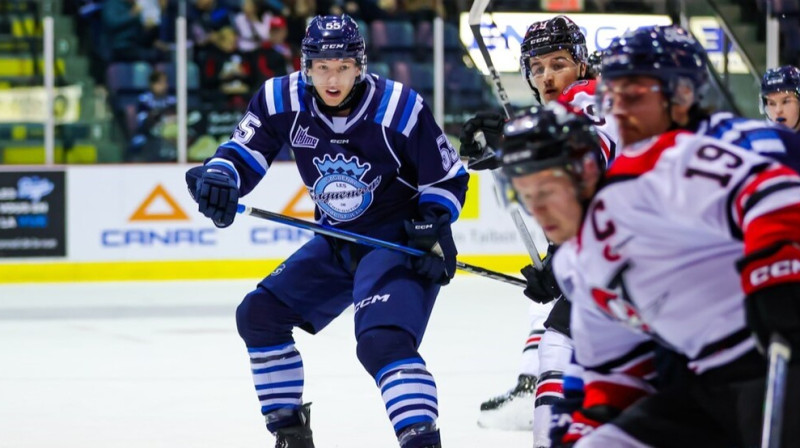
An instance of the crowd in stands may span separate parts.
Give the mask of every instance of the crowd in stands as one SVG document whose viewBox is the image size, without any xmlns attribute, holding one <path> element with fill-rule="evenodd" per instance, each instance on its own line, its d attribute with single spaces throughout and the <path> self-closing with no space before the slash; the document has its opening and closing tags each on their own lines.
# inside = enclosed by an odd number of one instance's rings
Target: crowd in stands
<svg viewBox="0 0 800 448">
<path fill-rule="evenodd" d="M 459 8 L 466 9 L 465 1 L 451 2 L 424 0 L 187 0 L 185 12 L 190 65 L 189 78 L 190 109 L 205 111 L 230 112 L 231 123 L 216 122 L 209 124 L 204 112 L 195 127 L 227 128 L 225 138 L 238 119 L 238 113 L 245 109 L 252 94 L 265 79 L 290 73 L 300 68 L 299 46 L 309 18 L 319 14 L 348 14 L 358 20 L 366 34 L 373 23 L 400 21 L 414 25 L 421 22 L 429 22 L 437 15 L 457 20 Z M 68 0 L 80 18 L 78 29 L 83 49 L 91 56 L 92 74 L 98 84 L 107 86 L 112 107 L 131 144 L 126 155 L 126 160 L 163 160 L 175 152 L 146 150 L 155 146 L 152 133 L 169 127 L 160 124 L 174 114 L 174 60 L 179 0 Z M 125 83 L 111 77 L 127 79 L 126 70 L 147 70 L 134 90 L 141 90 L 134 97 L 129 90 L 115 88 Z M 201 153 L 207 152 L 217 142 L 204 140 Z M 205 130 L 190 129 L 190 140 L 203 135 Z M 370 54 L 369 61 L 380 60 L 380 55 Z M 120 65 L 133 68 L 121 70 L 111 68 Z M 167 142 L 165 146 L 174 148 L 174 142 Z"/>
</svg>

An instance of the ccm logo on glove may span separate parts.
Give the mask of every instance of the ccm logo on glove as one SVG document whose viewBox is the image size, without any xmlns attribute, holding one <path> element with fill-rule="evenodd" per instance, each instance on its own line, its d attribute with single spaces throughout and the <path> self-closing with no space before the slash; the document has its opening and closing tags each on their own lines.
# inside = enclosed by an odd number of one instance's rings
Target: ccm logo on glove
<svg viewBox="0 0 800 448">
<path fill-rule="evenodd" d="M 754 286 L 758 286 L 772 279 L 793 275 L 800 273 L 800 259 L 793 259 L 791 260 L 780 260 L 766 266 L 762 266 L 753 270 L 750 274 L 750 283 Z"/>
</svg>

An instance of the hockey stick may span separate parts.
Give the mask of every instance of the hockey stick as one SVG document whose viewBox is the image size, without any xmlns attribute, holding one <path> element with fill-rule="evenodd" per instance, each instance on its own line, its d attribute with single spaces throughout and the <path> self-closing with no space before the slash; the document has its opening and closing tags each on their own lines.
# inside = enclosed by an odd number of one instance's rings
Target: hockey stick
<svg viewBox="0 0 800 448">
<path fill-rule="evenodd" d="M 494 84 L 497 97 L 503 108 L 507 119 L 513 117 L 513 111 L 507 94 L 502 84 L 499 74 L 494 66 L 481 33 L 481 18 L 491 0 L 475 0 L 469 12 L 468 21 L 469 25 Z M 492 170 L 495 193 L 500 204 L 506 204 L 506 210 L 510 215 L 535 267 L 539 270 L 543 268 L 539 252 L 527 227 L 524 222 L 518 205 L 507 203 L 502 190 L 502 183 L 500 169 Z M 495 156 L 493 149 L 487 147 L 485 137 L 480 130 L 475 136 L 475 140 L 485 148 L 487 148 L 487 155 L 482 160 Z"/>
<path fill-rule="evenodd" d="M 427 252 L 417 249 L 397 244 L 371 237 L 327 226 L 260 209 L 239 204 L 237 208 L 237 213 L 256 217 L 300 228 L 324 235 L 362 245 L 392 250 L 414 256 L 425 256 Z M 460 270 L 525 288 L 527 282 L 518 278 L 484 268 L 457 261 L 456 266 Z"/>
<path fill-rule="evenodd" d="M 769 361 L 769 368 L 767 382 L 767 388 L 764 407 L 765 407 L 763 423 L 761 448 L 776 448 L 780 447 L 783 419 L 783 407 L 785 401 L 788 371 L 788 364 L 791 358 L 791 349 L 787 341 L 776 333 L 772 335 L 768 349 Z"/>
</svg>

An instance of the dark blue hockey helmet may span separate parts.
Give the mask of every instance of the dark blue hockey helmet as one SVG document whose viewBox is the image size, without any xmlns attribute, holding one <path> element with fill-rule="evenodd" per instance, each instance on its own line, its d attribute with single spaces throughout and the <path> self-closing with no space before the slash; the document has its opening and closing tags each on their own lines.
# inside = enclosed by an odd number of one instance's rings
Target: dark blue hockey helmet
<svg viewBox="0 0 800 448">
<path fill-rule="evenodd" d="M 345 59 L 352 58 L 361 69 L 361 74 L 356 82 L 363 81 L 366 75 L 366 47 L 364 37 L 359 33 L 358 24 L 349 16 L 345 14 L 339 16 L 317 16 L 312 19 L 308 26 L 301 44 L 301 51 L 302 75 L 305 82 L 310 83 L 305 72 L 310 68 L 312 59 Z"/>
<path fill-rule="evenodd" d="M 555 101 L 543 106 L 534 106 L 522 114 L 511 119 L 504 127 L 504 137 L 501 149 L 497 155 L 505 175 L 510 178 L 522 176 L 552 168 L 562 168 L 579 180 L 583 169 L 583 159 L 590 153 L 596 157 L 599 165 L 601 151 L 599 140 L 592 121 L 570 105 Z"/>
<path fill-rule="evenodd" d="M 601 75 L 603 81 L 630 76 L 645 76 L 659 79 L 662 84 L 662 91 L 666 97 L 673 101 L 677 86 L 686 79 L 694 89 L 693 103 L 699 102 L 707 88 L 709 79 L 705 51 L 689 32 L 676 25 L 667 26 L 646 26 L 627 32 L 620 37 L 614 38 L 609 46 L 602 54 Z"/>
<path fill-rule="evenodd" d="M 767 70 L 761 81 L 760 98 L 761 113 L 765 113 L 765 108 L 768 94 L 778 92 L 793 92 L 800 100 L 800 69 L 793 66 L 788 65 Z"/>
<path fill-rule="evenodd" d="M 528 27 L 520 47 L 521 54 L 520 59 L 520 68 L 523 75 L 528 82 L 538 99 L 539 95 L 530 78 L 530 59 L 560 50 L 567 50 L 577 64 L 586 64 L 588 55 L 585 37 L 576 23 L 564 15 L 559 15 L 550 20 L 534 22 Z"/>
</svg>

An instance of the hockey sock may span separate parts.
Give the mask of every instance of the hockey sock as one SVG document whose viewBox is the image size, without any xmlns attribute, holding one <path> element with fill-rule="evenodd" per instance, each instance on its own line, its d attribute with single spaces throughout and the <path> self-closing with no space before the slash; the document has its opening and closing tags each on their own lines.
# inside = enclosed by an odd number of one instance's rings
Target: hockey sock
<svg viewBox="0 0 800 448">
<path fill-rule="evenodd" d="M 299 423 L 296 410 L 301 406 L 304 381 L 303 363 L 300 354 L 296 349 L 293 342 L 281 345 L 257 348 L 248 348 L 255 387 L 261 407 L 261 412 L 265 416 L 268 429 L 272 432 L 282 427 L 291 426 Z"/>
<path fill-rule="evenodd" d="M 436 385 L 432 375 L 427 371 L 424 361 L 420 358 L 409 358 L 394 362 L 386 366 L 375 376 L 376 382 L 380 389 L 387 413 L 397 435 L 408 426 L 427 422 L 434 423 L 438 416 L 438 405 Z"/>
</svg>

